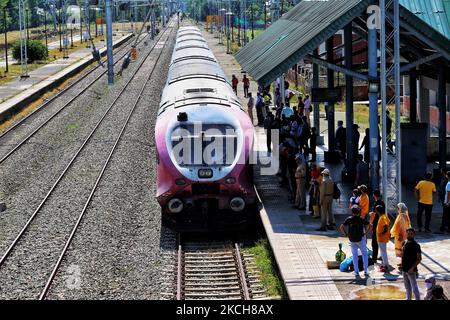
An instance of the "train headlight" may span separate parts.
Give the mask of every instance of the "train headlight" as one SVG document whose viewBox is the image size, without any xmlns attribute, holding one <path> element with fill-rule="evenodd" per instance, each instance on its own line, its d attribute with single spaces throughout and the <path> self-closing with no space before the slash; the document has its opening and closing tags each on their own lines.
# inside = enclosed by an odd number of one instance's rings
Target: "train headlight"
<svg viewBox="0 0 450 320">
<path fill-rule="evenodd" d="M 182 211 L 183 209 L 183 203 L 180 199 L 176 198 L 172 198 L 168 203 L 168 210 L 172 213 L 178 213 Z"/>
<path fill-rule="evenodd" d="M 213 172 L 212 169 L 199 169 L 198 172 L 198 177 L 201 178 L 210 178 L 213 176 Z"/>
<path fill-rule="evenodd" d="M 245 207 L 245 203 L 244 199 L 243 199 L 239 197 L 234 197 L 230 202 L 230 207 L 233 211 L 238 212 L 243 211 Z"/>
<path fill-rule="evenodd" d="M 230 177 L 226 178 L 225 182 L 228 184 L 234 184 L 236 181 L 237 180 L 233 177 Z"/>
</svg>

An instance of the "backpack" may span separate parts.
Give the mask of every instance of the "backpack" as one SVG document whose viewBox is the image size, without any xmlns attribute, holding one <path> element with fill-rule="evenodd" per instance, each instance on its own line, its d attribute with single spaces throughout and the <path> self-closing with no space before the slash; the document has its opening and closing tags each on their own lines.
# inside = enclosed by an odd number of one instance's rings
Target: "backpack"
<svg viewBox="0 0 450 320">
<path fill-rule="evenodd" d="M 340 198 L 341 194 L 341 192 L 336 183 L 334 182 L 333 196 L 334 197 L 332 198 L 336 200 Z"/>
</svg>

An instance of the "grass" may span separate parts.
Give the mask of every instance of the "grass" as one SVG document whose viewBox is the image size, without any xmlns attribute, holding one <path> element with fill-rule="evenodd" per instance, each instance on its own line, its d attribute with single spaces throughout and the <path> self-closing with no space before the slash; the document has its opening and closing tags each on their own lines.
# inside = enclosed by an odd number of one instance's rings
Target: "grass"
<svg viewBox="0 0 450 320">
<path fill-rule="evenodd" d="M 283 300 L 287 295 L 285 291 L 283 283 L 277 275 L 278 273 L 273 257 L 272 258 L 270 249 L 269 245 L 268 240 L 264 239 L 265 240 L 260 240 L 252 247 L 242 249 L 242 252 L 246 254 L 250 254 L 254 255 L 254 260 L 256 265 L 259 270 L 261 275 L 260 279 L 262 284 L 267 291 L 268 295 L 272 297 L 280 296 Z"/>
</svg>

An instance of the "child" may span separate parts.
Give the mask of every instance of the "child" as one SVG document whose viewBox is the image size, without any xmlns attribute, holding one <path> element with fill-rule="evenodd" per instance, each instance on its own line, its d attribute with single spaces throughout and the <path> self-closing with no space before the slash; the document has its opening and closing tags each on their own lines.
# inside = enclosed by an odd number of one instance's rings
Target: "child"
<svg viewBox="0 0 450 320">
<path fill-rule="evenodd" d="M 353 205 L 358 205 L 359 207 L 359 199 L 360 193 L 358 189 L 354 189 L 353 192 L 352 197 L 350 197 L 349 204 L 349 208 L 352 208 Z"/>
<path fill-rule="evenodd" d="M 390 236 L 389 229 L 390 225 L 390 221 L 388 217 L 385 212 L 385 208 L 379 204 L 375 209 L 376 212 L 379 217 L 377 226 L 376 230 L 378 246 L 381 254 L 382 260 L 382 264 L 380 268 L 380 272 L 384 272 L 388 271 L 389 264 L 388 261 L 387 248 L 387 244 L 389 241 Z"/>
</svg>

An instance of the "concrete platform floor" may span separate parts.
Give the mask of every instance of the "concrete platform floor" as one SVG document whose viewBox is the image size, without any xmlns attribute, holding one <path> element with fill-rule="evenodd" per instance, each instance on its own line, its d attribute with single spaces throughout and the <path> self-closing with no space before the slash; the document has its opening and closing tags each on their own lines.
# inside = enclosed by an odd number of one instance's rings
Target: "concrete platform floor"
<svg viewBox="0 0 450 320">
<path fill-rule="evenodd" d="M 366 288 L 374 283 L 383 285 L 390 284 L 398 286 L 401 296 L 404 292 L 403 280 L 397 269 L 393 269 L 390 273 L 382 273 L 372 267 L 370 273 L 370 279 L 363 279 L 356 281 L 352 273 L 343 273 L 336 269 L 330 270 L 326 268 L 326 260 L 333 260 L 339 243 L 343 243 L 343 249 L 349 257 L 351 253 L 347 240 L 337 231 L 319 232 L 315 230 L 321 225 L 306 212 L 291 208 L 288 198 L 288 190 L 278 187 L 278 176 L 261 176 L 257 167 L 255 179 L 256 186 L 262 201 L 264 209 L 260 212 L 282 276 L 284 280 L 291 299 L 351 299 L 355 290 Z M 446 292 L 450 294 L 450 235 L 435 233 L 430 234 L 418 233 L 417 239 L 423 250 L 423 259 L 419 267 L 419 286 L 422 297 L 425 292 L 423 280 L 427 274 L 435 273 Z M 234 74 L 239 78 L 238 96 L 245 109 L 247 100 L 243 96 L 240 67 L 232 55 L 226 54 L 226 46 L 218 44 L 218 39 L 212 35 L 202 30 L 205 38 L 228 77 Z M 347 208 L 352 186 L 339 183 L 342 192 L 341 201 L 332 204 L 338 225 L 349 215 Z M 404 198 L 411 211 L 411 220 L 415 226 L 415 213 L 416 208 L 411 186 L 404 186 Z M 262 157 L 267 155 L 264 130 L 256 127 L 257 137 L 257 150 Z M 432 228 L 435 232 L 440 225 L 441 212 L 439 206 L 435 206 L 432 219 Z M 331 166 L 327 165 L 336 181 L 340 181 L 340 172 L 343 164 Z M 393 242 L 388 244 L 389 259 L 391 266 L 396 267 L 397 261 L 395 256 Z M 257 92 L 257 84 L 251 80 L 249 92 Z M 317 151 L 319 161 L 323 160 L 323 151 L 320 147 Z M 393 298 L 392 294 L 384 297 L 384 299 Z M 368 247 L 372 248 L 368 240 Z M 326 126 L 321 123 L 322 129 Z"/>
</svg>

